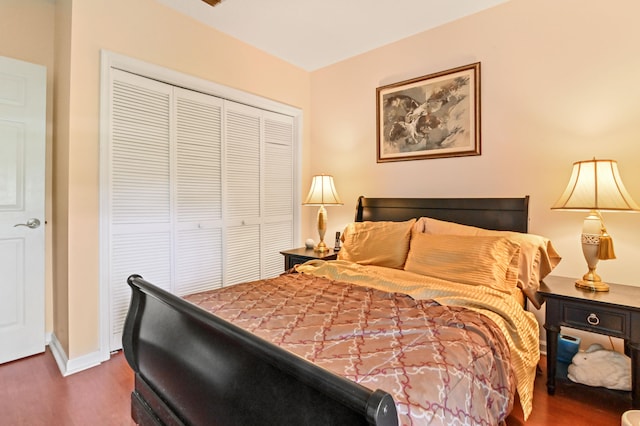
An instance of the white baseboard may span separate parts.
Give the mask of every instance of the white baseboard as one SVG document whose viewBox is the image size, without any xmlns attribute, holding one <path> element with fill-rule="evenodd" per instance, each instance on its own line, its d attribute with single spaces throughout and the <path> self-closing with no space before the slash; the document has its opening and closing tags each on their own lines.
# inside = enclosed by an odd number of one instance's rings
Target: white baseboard
<svg viewBox="0 0 640 426">
<path fill-rule="evenodd" d="M 56 337 L 54 333 L 51 333 L 49 346 L 63 377 L 76 373 L 101 364 L 104 360 L 99 350 L 70 360 Z"/>
</svg>

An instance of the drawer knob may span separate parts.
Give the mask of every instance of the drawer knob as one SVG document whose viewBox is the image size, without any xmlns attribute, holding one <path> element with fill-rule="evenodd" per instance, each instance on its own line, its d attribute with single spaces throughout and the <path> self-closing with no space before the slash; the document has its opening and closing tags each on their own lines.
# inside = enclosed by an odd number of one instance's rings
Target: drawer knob
<svg viewBox="0 0 640 426">
<path fill-rule="evenodd" d="M 587 318 L 587 322 L 591 325 L 597 325 L 601 322 L 595 313 L 590 313 Z"/>
</svg>

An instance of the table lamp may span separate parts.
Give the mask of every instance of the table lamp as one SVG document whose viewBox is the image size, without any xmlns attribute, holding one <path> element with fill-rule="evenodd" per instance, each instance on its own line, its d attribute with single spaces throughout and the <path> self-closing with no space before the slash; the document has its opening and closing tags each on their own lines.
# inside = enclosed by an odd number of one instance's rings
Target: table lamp
<svg viewBox="0 0 640 426">
<path fill-rule="evenodd" d="M 325 206 L 336 205 L 341 205 L 343 204 L 338 195 L 334 185 L 333 177 L 328 175 L 317 175 L 313 177 L 310 190 L 305 202 L 302 204 L 313 206 L 319 206 L 317 217 L 317 225 L 320 241 L 313 249 L 318 252 L 327 252 L 329 249 L 324 241 L 324 237 L 327 229 L 327 214 Z"/>
<path fill-rule="evenodd" d="M 618 169 L 616 160 L 598 160 L 594 158 L 590 160 L 574 162 L 572 173 L 568 184 L 564 192 L 558 200 L 550 209 L 555 210 L 566 210 L 589 211 L 589 215 L 584 220 L 581 240 L 583 253 L 589 270 L 581 279 L 576 281 L 576 287 L 587 290 L 599 292 L 609 290 L 609 286 L 603 282 L 596 272 L 596 267 L 599 260 L 615 259 L 611 237 L 607 233 L 600 211 L 639 211 L 640 207 L 634 201 L 623 185 Z"/>
</svg>

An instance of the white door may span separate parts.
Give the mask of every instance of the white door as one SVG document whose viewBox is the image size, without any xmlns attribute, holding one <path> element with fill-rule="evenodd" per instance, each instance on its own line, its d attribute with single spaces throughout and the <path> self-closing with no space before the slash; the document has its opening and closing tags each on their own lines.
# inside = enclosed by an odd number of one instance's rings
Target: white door
<svg viewBox="0 0 640 426">
<path fill-rule="evenodd" d="M 45 172 L 46 69 L 40 66 L 0 56 L 0 364 L 42 352 L 45 348 L 44 228 Z"/>
</svg>

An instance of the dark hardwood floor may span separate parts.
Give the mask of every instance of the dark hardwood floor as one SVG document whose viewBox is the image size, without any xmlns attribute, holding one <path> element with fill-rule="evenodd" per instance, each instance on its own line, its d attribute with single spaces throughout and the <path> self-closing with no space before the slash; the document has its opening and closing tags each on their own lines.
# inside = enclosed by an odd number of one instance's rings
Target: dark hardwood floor
<svg viewBox="0 0 640 426">
<path fill-rule="evenodd" d="M 88 425 L 121 426 L 133 425 L 130 415 L 130 393 L 133 387 L 133 375 L 122 353 L 117 353 L 108 361 L 96 367 L 62 378 L 51 352 L 47 349 L 46 353 L 10 363 L 0 365 L 0 424 L 15 426 L 37 426 L 41 425 L 82 426 Z M 622 413 L 630 407 L 627 398 L 618 398 L 623 394 L 612 392 L 603 392 L 599 389 L 587 390 L 568 383 L 558 388 L 555 396 L 547 396 L 545 384 L 545 377 L 542 373 L 536 380 L 533 413 L 525 424 L 518 402 L 507 422 L 509 426 L 525 425 L 529 426 L 550 425 L 558 426 L 603 425 L 619 426 Z M 543 357 L 540 365 L 544 367 L 546 361 Z"/>
<path fill-rule="evenodd" d="M 592 388 L 572 383 L 566 379 L 560 383 L 557 383 L 555 396 L 548 396 L 546 388 L 546 357 L 543 356 L 539 364 L 541 368 L 535 382 L 533 410 L 528 420 L 524 423 L 522 410 L 517 400 L 513 411 L 507 420 L 507 426 L 514 426 L 522 425 L 531 426 L 541 426 L 545 425 L 562 426 L 619 426 L 621 422 L 621 416 L 627 410 L 631 409 L 631 400 L 629 392 L 612 391 L 602 388 Z"/>
<path fill-rule="evenodd" d="M 121 352 L 117 353 L 108 361 L 98 366 L 66 377 L 62 376 L 53 356 L 48 348 L 45 353 L 9 363 L 0 365 L 0 424 L 15 426 L 84 426 L 88 425 L 125 426 L 133 425 L 130 415 L 130 393 L 133 388 L 133 374 Z"/>
</svg>

